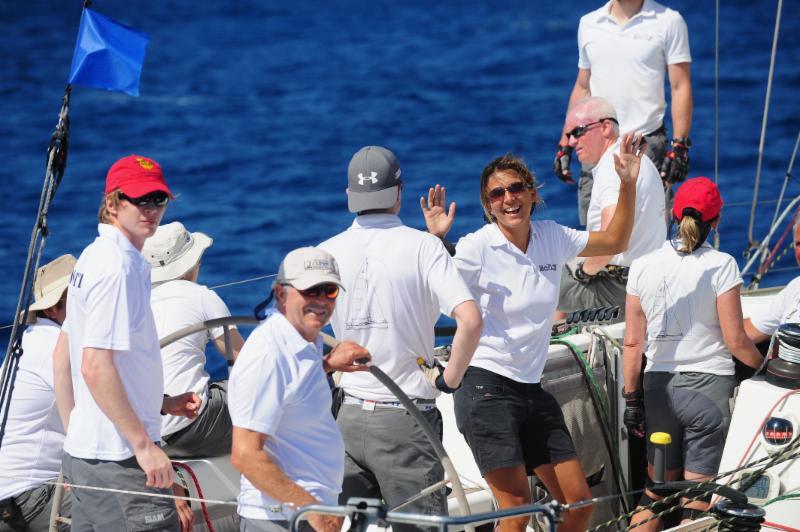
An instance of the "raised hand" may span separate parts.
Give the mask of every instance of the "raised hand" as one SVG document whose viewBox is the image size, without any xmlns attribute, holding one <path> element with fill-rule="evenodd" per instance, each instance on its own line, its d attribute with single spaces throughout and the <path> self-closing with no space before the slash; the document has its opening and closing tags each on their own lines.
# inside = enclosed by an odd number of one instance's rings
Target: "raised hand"
<svg viewBox="0 0 800 532">
<path fill-rule="evenodd" d="M 450 203 L 449 210 L 445 211 L 446 199 L 446 189 L 438 184 L 434 187 L 429 189 L 427 201 L 424 196 L 420 198 L 420 204 L 428 231 L 439 238 L 443 238 L 451 228 L 454 220 L 456 206 L 455 202 Z"/>
<path fill-rule="evenodd" d="M 625 133 L 622 137 L 620 145 L 620 151 L 619 155 L 613 153 L 615 169 L 623 184 L 628 184 L 635 185 L 639 174 L 641 160 L 645 152 L 643 136 L 641 134 Z"/>
</svg>

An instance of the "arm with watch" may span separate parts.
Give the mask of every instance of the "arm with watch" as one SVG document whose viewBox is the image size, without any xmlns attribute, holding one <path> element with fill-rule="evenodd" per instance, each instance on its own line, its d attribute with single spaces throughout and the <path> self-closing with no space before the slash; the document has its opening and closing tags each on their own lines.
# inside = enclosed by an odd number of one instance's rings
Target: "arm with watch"
<svg viewBox="0 0 800 532">
<path fill-rule="evenodd" d="M 671 97 L 671 110 L 672 126 L 674 134 L 671 147 L 666 153 L 660 167 L 661 178 L 665 183 L 670 184 L 683 181 L 688 176 L 689 162 L 688 152 L 691 147 L 691 142 L 689 135 L 692 120 L 693 100 L 690 73 L 690 62 L 667 65 Z"/>
<path fill-rule="evenodd" d="M 622 395 L 626 405 L 623 420 L 630 436 L 640 438 L 646 435 L 643 393 L 641 386 L 642 358 L 647 322 L 639 297 L 628 293 L 626 297 L 626 323 L 625 336 L 623 342 L 623 375 L 624 383 Z"/>
</svg>

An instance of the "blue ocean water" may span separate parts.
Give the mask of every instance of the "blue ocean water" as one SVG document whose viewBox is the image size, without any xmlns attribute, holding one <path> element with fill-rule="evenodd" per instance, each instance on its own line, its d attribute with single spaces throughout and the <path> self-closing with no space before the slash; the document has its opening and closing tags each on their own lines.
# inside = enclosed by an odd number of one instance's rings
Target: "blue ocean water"
<svg viewBox="0 0 800 532">
<path fill-rule="evenodd" d="M 344 192 L 348 159 L 363 144 L 382 144 L 397 152 L 407 183 L 401 215 L 409 225 L 423 227 L 416 200 L 431 184 L 442 183 L 459 206 L 453 236 L 464 234 L 482 225 L 476 181 L 486 162 L 510 150 L 523 156 L 538 175 L 547 209 L 540 215 L 576 226 L 575 190 L 560 183 L 551 173 L 551 162 L 577 69 L 576 26 L 581 15 L 601 5 L 599 1 L 545 2 L 308 1 L 278 2 L 137 2 L 97 0 L 92 9 L 151 34 L 139 98 L 76 86 L 72 96 L 69 166 L 52 208 L 45 260 L 67 252 L 76 254 L 96 236 L 95 219 L 107 167 L 120 156 L 136 152 L 160 160 L 178 198 L 168 209 L 164 221 L 177 220 L 216 239 L 202 261 L 201 282 L 211 286 L 275 272 L 281 257 L 294 247 L 315 244 L 350 225 Z M 17 300 L 27 248 L 43 178 L 46 147 L 56 119 L 68 72 L 82 4 L 78 1 L 0 1 L 1 22 L 0 144 L 5 158 L 0 169 L 0 325 L 10 323 Z M 741 258 L 750 208 L 736 204 L 751 200 L 775 14 L 775 2 L 720 2 L 719 179 L 727 205 L 721 229 L 721 248 Z M 776 199 L 800 127 L 797 91 L 800 86 L 800 3 L 785 3 L 767 133 L 760 198 Z M 690 31 L 695 108 L 692 132 L 691 175 L 714 175 L 714 1 L 665 1 L 684 15 Z M 268 279 L 218 290 L 234 313 L 248 313 L 268 290 Z M 760 208 L 755 235 L 762 236 L 772 217 L 772 204 Z M 798 272 L 788 270 L 767 278 L 766 284 L 782 284 Z M 788 191 L 793 196 L 800 192 L 793 180 Z M 778 267 L 794 265 L 790 255 Z"/>
</svg>

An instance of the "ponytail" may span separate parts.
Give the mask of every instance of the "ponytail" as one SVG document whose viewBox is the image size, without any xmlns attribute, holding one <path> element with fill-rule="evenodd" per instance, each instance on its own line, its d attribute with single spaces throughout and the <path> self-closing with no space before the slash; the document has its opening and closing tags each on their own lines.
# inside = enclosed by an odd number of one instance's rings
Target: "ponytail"
<svg viewBox="0 0 800 532">
<path fill-rule="evenodd" d="M 678 233 L 682 245 L 678 250 L 679 252 L 690 254 L 700 247 L 706 240 L 710 232 L 713 223 L 719 216 L 715 217 L 703 223 L 701 215 L 695 208 L 687 207 L 682 210 L 682 216 L 679 222 Z"/>
</svg>

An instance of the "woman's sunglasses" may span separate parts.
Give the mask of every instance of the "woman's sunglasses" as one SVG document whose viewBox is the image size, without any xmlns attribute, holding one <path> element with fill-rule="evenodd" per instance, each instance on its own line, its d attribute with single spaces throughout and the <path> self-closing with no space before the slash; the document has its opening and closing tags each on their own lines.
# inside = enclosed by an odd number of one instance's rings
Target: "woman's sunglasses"
<svg viewBox="0 0 800 532">
<path fill-rule="evenodd" d="M 506 193 L 507 192 L 513 196 L 521 193 L 527 189 L 534 188 L 522 181 L 518 181 L 506 187 L 497 187 L 490 190 L 487 195 L 490 201 L 497 201 L 503 199 Z"/>
<path fill-rule="evenodd" d="M 124 200 L 138 207 L 142 208 L 154 206 L 157 207 L 162 207 L 167 205 L 170 199 L 168 194 L 161 191 L 157 191 L 146 195 L 134 198 L 128 196 L 124 194 L 120 193 L 120 199 Z"/>
</svg>

